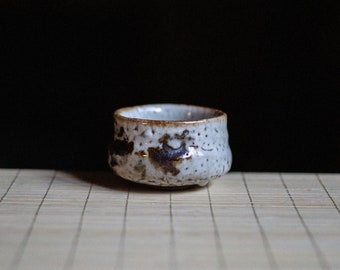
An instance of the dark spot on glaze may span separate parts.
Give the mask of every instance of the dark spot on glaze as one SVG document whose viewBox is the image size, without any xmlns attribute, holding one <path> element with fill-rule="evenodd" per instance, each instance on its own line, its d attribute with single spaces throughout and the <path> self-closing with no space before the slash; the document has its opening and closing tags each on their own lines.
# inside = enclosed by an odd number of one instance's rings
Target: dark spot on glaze
<svg viewBox="0 0 340 270">
<path fill-rule="evenodd" d="M 155 134 L 155 130 L 153 128 L 152 130 L 152 134 Z"/>
<path fill-rule="evenodd" d="M 110 167 L 113 167 L 118 165 L 118 163 L 116 159 L 116 158 L 111 155 L 110 158 L 110 162 L 109 163 Z"/>
<path fill-rule="evenodd" d="M 110 153 L 121 156 L 125 156 L 126 155 L 131 154 L 134 148 L 134 144 L 133 142 L 129 142 L 126 140 L 114 140 L 112 144 L 110 146 Z"/>
<path fill-rule="evenodd" d="M 117 135 L 118 137 L 122 137 L 125 132 L 123 127 L 121 127 L 118 134 Z"/>
<path fill-rule="evenodd" d="M 148 150 L 149 159 L 154 166 L 160 168 L 165 174 L 170 173 L 174 176 L 180 173 L 180 170 L 176 168 L 176 165 L 180 163 L 185 159 L 190 159 L 189 151 L 186 148 L 185 137 L 189 134 L 189 130 L 186 129 L 180 134 L 175 133 L 173 138 L 167 133 L 160 137 L 158 141 L 162 144 L 162 147 L 149 147 Z M 172 139 L 177 139 L 182 141 L 181 145 L 177 148 L 172 148 L 167 142 Z"/>
<path fill-rule="evenodd" d="M 182 133 L 183 134 L 175 134 L 174 137 L 175 139 L 179 139 L 182 140 L 189 134 L 189 130 L 185 129 Z"/>
<path fill-rule="evenodd" d="M 207 149 L 202 147 L 200 148 L 204 151 L 212 151 L 214 149 L 210 148 L 212 149 Z"/>
<path fill-rule="evenodd" d="M 160 142 L 158 143 L 167 143 L 170 138 L 170 135 L 166 133 L 167 134 L 165 134 L 161 137 L 160 137 L 158 141 Z"/>
<path fill-rule="evenodd" d="M 166 143 L 163 143 L 163 144 L 162 148 L 158 147 L 156 148 L 152 147 L 148 148 L 148 152 L 150 160 L 155 167 L 160 167 L 164 173 L 170 173 L 174 176 L 178 175 L 180 171 L 180 170 L 176 168 L 176 165 L 183 160 L 183 156 L 188 155 L 188 151 L 186 149 L 185 144 L 183 144 L 179 147 L 177 148 L 173 148 Z"/>
</svg>

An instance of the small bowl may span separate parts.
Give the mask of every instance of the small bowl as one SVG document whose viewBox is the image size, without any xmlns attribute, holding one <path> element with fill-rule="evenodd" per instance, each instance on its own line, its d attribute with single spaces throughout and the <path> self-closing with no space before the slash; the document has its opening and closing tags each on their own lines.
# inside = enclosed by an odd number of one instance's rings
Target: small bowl
<svg viewBox="0 0 340 270">
<path fill-rule="evenodd" d="M 183 188 L 195 185 L 204 186 L 211 180 L 226 174 L 230 169 L 232 162 L 232 156 L 228 141 L 227 116 L 223 111 L 217 109 L 193 105 L 177 104 L 150 104 L 117 109 L 114 113 L 114 136 L 113 141 L 109 148 L 109 165 L 114 172 L 126 180 L 159 187 L 170 188 Z"/>
</svg>

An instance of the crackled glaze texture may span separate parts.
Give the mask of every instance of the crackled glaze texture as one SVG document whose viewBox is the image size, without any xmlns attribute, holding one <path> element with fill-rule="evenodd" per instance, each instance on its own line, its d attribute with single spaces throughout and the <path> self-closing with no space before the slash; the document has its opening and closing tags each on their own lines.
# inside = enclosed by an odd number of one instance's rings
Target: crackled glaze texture
<svg viewBox="0 0 340 270">
<path fill-rule="evenodd" d="M 109 164 L 113 171 L 125 179 L 140 183 L 163 187 L 176 187 L 194 185 L 206 185 L 210 180 L 226 174 L 230 169 L 232 161 L 231 151 L 228 142 L 227 117 L 225 113 L 219 110 L 197 106 L 178 104 L 152 104 L 119 109 L 114 114 L 114 139 L 109 149 Z"/>
</svg>

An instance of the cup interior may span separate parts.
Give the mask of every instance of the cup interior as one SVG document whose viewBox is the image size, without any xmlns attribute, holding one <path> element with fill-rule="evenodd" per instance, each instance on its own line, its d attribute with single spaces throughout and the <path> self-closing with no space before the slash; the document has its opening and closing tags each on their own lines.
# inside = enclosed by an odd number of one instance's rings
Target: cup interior
<svg viewBox="0 0 340 270">
<path fill-rule="evenodd" d="M 117 113 L 122 116 L 128 118 L 140 119 L 149 120 L 174 121 L 196 121 L 213 118 L 224 115 L 222 111 L 216 109 L 198 106 L 193 105 L 173 104 L 152 104 L 150 105 L 144 105 L 131 107 L 119 110 Z"/>
</svg>

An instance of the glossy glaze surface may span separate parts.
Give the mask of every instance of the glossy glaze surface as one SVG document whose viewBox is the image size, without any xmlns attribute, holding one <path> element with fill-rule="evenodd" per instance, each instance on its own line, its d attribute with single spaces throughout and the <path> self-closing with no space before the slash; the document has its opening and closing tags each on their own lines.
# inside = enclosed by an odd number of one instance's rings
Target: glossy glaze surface
<svg viewBox="0 0 340 270">
<path fill-rule="evenodd" d="M 114 114 L 114 138 L 109 150 L 109 164 L 113 171 L 123 178 L 140 183 L 165 187 L 174 187 L 192 185 L 206 185 L 210 180 L 226 174 L 230 169 L 232 161 L 232 156 L 228 141 L 227 116 L 224 112 L 211 108 L 190 105 L 174 104 L 152 104 L 119 109 Z"/>
</svg>

